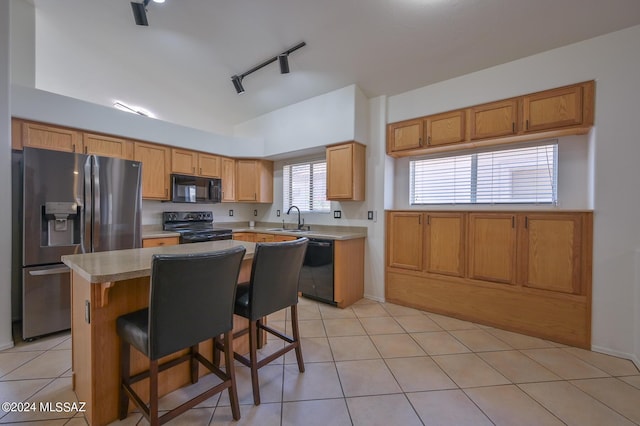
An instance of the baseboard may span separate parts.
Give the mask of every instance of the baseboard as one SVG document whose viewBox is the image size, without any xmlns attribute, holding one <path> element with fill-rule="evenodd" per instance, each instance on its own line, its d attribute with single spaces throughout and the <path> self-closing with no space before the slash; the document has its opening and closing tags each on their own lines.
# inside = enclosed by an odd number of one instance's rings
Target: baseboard
<svg viewBox="0 0 640 426">
<path fill-rule="evenodd" d="M 364 294 L 364 296 L 363 297 L 367 299 L 376 301 L 382 303 L 386 302 L 384 301 L 386 300 L 382 297 L 378 297 L 370 295 Z"/>
<path fill-rule="evenodd" d="M 598 346 L 592 345 L 591 349 L 592 351 L 627 359 L 633 362 L 640 371 L 640 359 L 637 355 L 619 351 L 617 351 L 602 347 Z"/>
<path fill-rule="evenodd" d="M 13 341 L 9 341 L 9 342 L 1 344 L 0 345 L 0 351 L 7 349 L 13 348 L 14 347 L 14 343 Z"/>
</svg>

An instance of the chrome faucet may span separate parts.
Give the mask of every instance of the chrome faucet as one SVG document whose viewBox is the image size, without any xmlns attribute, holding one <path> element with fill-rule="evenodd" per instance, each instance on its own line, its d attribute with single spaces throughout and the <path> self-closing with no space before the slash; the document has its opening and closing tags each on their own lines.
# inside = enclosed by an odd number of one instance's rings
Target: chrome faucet
<svg viewBox="0 0 640 426">
<path fill-rule="evenodd" d="M 304 220 L 303 218 L 301 223 L 301 215 L 300 210 L 297 206 L 293 205 L 288 209 L 288 210 L 286 214 L 289 215 L 292 209 L 295 208 L 298 212 L 298 218 L 297 225 L 297 229 L 300 230 L 303 228 L 304 224 Z"/>
</svg>

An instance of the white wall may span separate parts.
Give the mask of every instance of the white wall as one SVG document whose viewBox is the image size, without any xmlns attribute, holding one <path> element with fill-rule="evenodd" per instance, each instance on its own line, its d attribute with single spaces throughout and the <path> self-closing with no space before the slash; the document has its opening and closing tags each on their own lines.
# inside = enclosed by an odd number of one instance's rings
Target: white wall
<svg viewBox="0 0 640 426">
<path fill-rule="evenodd" d="M 10 100 L 11 82 L 10 57 L 10 22 L 11 2 L 2 1 L 0 5 L 0 182 L 6 183 L 0 186 L 0 199 L 4 200 L 0 205 L 0 350 L 13 346 L 11 319 L 11 234 L 12 226 L 11 185 L 5 184 L 11 181 L 10 115 L 11 104 Z"/>
<path fill-rule="evenodd" d="M 11 44 L 10 48 L 11 62 L 11 83 L 29 87 L 35 87 L 35 10 L 34 5 L 24 0 L 11 0 Z"/>
<path fill-rule="evenodd" d="M 634 359 L 640 365 L 640 355 L 637 351 L 639 336 L 635 322 L 639 308 L 634 292 L 637 285 L 634 275 L 634 251 L 640 244 L 640 228 L 637 224 L 640 202 L 637 185 L 640 180 L 640 168 L 637 164 L 640 154 L 637 125 L 640 92 L 640 25 L 627 29 L 418 89 L 389 98 L 388 117 L 391 122 L 505 98 L 592 79 L 596 79 L 596 99 L 595 126 L 585 152 L 573 153 L 580 157 L 587 155 L 587 163 L 593 164 L 593 171 L 587 166 L 585 187 L 590 187 L 589 178 L 593 176 L 593 195 L 587 195 L 586 205 L 592 205 L 588 198 L 593 197 L 594 219 L 593 297 L 592 347 L 597 350 Z M 584 191 L 576 181 L 575 187 L 568 190 Z M 395 205 L 397 209 L 407 205 Z"/>
</svg>

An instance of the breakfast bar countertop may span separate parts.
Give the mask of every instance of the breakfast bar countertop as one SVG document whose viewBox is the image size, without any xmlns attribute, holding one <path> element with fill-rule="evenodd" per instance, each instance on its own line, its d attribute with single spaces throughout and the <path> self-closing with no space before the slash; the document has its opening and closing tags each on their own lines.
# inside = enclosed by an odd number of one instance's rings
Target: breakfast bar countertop
<svg viewBox="0 0 640 426">
<path fill-rule="evenodd" d="M 90 283 L 104 283 L 148 276 L 150 275 L 152 254 L 186 254 L 225 250 L 237 246 L 242 246 L 246 248 L 245 260 L 253 258 L 255 243 L 232 240 L 215 241 L 168 246 L 131 249 L 81 254 L 68 255 L 62 256 L 62 262 Z"/>
</svg>

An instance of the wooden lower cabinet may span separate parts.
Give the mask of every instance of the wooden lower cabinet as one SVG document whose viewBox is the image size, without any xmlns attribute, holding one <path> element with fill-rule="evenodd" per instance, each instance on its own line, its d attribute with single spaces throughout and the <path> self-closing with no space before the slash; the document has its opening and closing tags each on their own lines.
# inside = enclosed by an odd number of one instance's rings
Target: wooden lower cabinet
<svg viewBox="0 0 640 426">
<path fill-rule="evenodd" d="M 233 235 L 233 239 L 235 240 L 251 242 L 255 242 L 255 233 L 251 232 L 234 232 Z"/>
<path fill-rule="evenodd" d="M 142 248 L 155 247 L 163 246 L 178 245 L 179 243 L 179 237 L 170 237 L 150 238 L 146 238 L 142 240 Z"/>
<path fill-rule="evenodd" d="M 364 297 L 364 238 L 358 238 L 347 240 L 335 240 L 334 245 L 334 300 L 339 308 L 346 308 Z"/>
<path fill-rule="evenodd" d="M 392 211 L 386 213 L 387 226 L 386 301 L 434 312 L 584 348 L 590 348 L 591 324 L 591 288 L 593 236 L 593 213 L 586 212 L 415 212 Z M 408 257 L 414 252 L 422 253 L 423 262 Z M 425 236 L 417 243 L 411 233 Z M 419 223 L 424 219 L 424 234 Z"/>
</svg>

